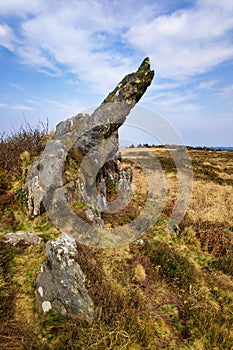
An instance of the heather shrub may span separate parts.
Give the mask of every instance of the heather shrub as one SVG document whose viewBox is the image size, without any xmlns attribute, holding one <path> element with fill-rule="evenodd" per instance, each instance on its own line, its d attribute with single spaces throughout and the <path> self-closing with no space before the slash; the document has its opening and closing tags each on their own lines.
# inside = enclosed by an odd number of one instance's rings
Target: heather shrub
<svg viewBox="0 0 233 350">
<path fill-rule="evenodd" d="M 48 133 L 48 122 L 44 123 L 39 121 L 36 126 L 30 126 L 26 121 L 26 124 L 21 126 L 21 128 L 17 131 L 13 130 L 10 134 L 3 133 L 0 137 L 0 152 L 1 156 L 0 161 L 0 167 L 1 171 L 8 171 L 12 179 L 20 178 L 23 172 L 22 165 L 22 154 L 28 153 L 28 158 L 30 154 L 30 160 L 37 156 L 43 151 L 45 144 L 46 136 Z"/>
</svg>

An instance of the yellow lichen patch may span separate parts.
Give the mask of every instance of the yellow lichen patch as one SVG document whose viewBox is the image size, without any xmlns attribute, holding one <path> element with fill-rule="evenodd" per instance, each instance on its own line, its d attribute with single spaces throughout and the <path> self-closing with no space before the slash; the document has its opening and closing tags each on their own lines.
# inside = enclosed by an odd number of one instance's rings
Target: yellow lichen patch
<svg viewBox="0 0 233 350">
<path fill-rule="evenodd" d="M 137 264 L 134 269 L 134 279 L 136 282 L 140 282 L 145 281 L 146 277 L 146 273 L 144 268 L 141 264 Z"/>
</svg>

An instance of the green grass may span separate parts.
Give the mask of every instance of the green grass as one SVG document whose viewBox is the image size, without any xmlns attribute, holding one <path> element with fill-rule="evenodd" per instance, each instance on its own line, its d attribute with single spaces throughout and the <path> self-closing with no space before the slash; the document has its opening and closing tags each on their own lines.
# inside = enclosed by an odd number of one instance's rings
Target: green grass
<svg viewBox="0 0 233 350">
<path fill-rule="evenodd" d="M 167 228 L 168 212 L 164 211 L 155 224 L 142 238 L 142 243 L 135 242 L 123 247 L 99 250 L 79 245 L 76 259 L 86 276 L 87 287 L 96 307 L 94 320 L 89 323 L 81 319 L 72 320 L 51 312 L 45 315 L 39 315 L 35 301 L 35 280 L 41 265 L 46 260 L 45 242 L 56 237 L 60 234 L 50 221 L 46 213 L 32 220 L 27 217 L 26 196 L 22 189 L 22 183 L 13 180 L 9 171 L 0 170 L 0 182 L 2 189 L 0 195 L 13 194 L 14 200 L 0 208 L 1 234 L 11 231 L 24 230 L 36 232 L 45 240 L 37 247 L 16 246 L 12 247 L 0 240 L 0 341 L 2 350 L 66 350 L 87 349 L 138 350 L 143 349 L 198 350 L 231 349 L 233 342 L 232 326 L 233 322 L 233 269 L 232 222 L 229 209 L 229 217 L 219 222 L 202 217 L 202 200 L 195 202 L 194 211 L 200 210 L 200 217 L 194 220 L 190 210 L 180 225 L 180 236 Z M 232 185 L 232 154 L 191 150 L 194 170 L 194 180 L 203 179 L 203 192 L 207 185 L 215 184 L 215 188 Z M 111 226 L 123 225 L 136 217 L 145 204 L 148 195 L 135 192 L 133 197 L 127 208 L 114 215 L 103 214 L 106 223 Z M 156 155 L 167 175 L 171 175 L 176 169 L 168 152 L 160 153 L 156 151 Z M 78 170 L 71 159 L 66 165 L 67 178 L 75 179 Z M 74 211 L 81 214 L 86 210 L 85 204 L 77 200 L 70 203 Z M 115 199 L 115 184 L 110 181 L 108 185 L 108 200 Z M 139 224 L 143 230 L 150 218 L 145 218 Z M 154 166 L 149 158 L 145 164 L 152 170 Z M 217 209 L 218 198 L 216 197 L 215 204 Z M 2 201 L 10 199 L 2 196 Z M 209 193 L 205 196 L 209 201 Z M 22 163 L 18 160 L 17 167 Z"/>
</svg>

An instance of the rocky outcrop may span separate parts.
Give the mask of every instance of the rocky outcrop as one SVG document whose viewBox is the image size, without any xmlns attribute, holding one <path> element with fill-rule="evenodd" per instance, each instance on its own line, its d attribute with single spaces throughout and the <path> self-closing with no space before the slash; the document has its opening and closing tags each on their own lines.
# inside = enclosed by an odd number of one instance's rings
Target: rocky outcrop
<svg viewBox="0 0 233 350">
<path fill-rule="evenodd" d="M 37 245 L 41 243 L 42 242 L 42 238 L 40 237 L 35 233 L 23 231 L 18 231 L 20 232 L 14 232 L 8 233 L 4 235 L 4 240 L 5 238 L 6 242 L 14 246 L 15 246 L 18 244 L 35 245 Z"/>
<path fill-rule="evenodd" d="M 75 241 L 74 239 L 62 233 L 62 236 L 53 241 L 47 242 L 46 246 L 48 257 L 47 261 L 41 267 L 41 272 L 36 281 L 36 296 L 40 312 L 45 313 L 51 310 L 72 318 L 80 318 L 88 321 L 93 318 L 94 310 L 94 304 L 87 291 L 85 284 L 86 281 L 85 276 L 75 258 L 78 254 Z"/>
<path fill-rule="evenodd" d="M 58 124 L 53 139 L 47 143 L 45 150 L 39 159 L 37 159 L 28 172 L 27 180 L 25 184 L 25 188 L 28 192 L 28 204 L 29 214 L 33 217 L 41 214 L 45 205 L 47 211 L 57 208 L 61 202 L 61 197 L 72 198 L 72 188 L 75 189 L 87 206 L 87 218 L 100 227 L 104 224 L 100 214 L 103 209 L 111 212 L 113 205 L 108 208 L 109 204 L 104 195 L 104 188 L 103 181 L 98 183 L 97 178 L 100 171 L 103 175 L 106 163 L 113 159 L 116 163 L 116 168 L 120 166 L 114 158 L 118 149 L 118 129 L 124 122 L 130 111 L 140 99 L 153 79 L 154 71 L 150 71 L 150 64 L 147 57 L 142 63 L 137 72 L 127 75 L 107 97 L 103 102 L 91 115 L 85 114 L 79 114 L 76 116 Z M 75 161 L 80 172 L 74 185 L 67 184 L 63 172 L 64 164 L 69 156 Z M 129 188 L 130 171 L 121 170 L 121 173 L 117 170 L 119 184 L 117 184 L 118 188 L 125 187 Z M 66 213 L 66 207 L 63 206 L 60 211 Z M 102 193 L 97 190 L 102 188 Z M 124 193 L 128 194 L 128 190 Z M 120 203 L 121 199 L 117 202 Z"/>
<path fill-rule="evenodd" d="M 53 138 L 47 142 L 44 152 L 33 164 L 28 171 L 25 187 L 28 193 L 28 207 L 31 218 L 40 215 L 45 209 L 54 224 L 63 231 L 72 235 L 82 244 L 90 244 L 96 247 L 105 247 L 115 245 L 115 239 L 118 243 L 123 241 L 120 235 L 103 235 L 103 225 L 102 212 L 116 212 L 125 207 L 124 203 L 130 199 L 131 193 L 132 169 L 128 167 L 120 168 L 121 157 L 116 155 L 118 148 L 118 129 L 124 122 L 130 111 L 143 95 L 153 78 L 154 72 L 150 70 L 149 58 L 145 58 L 137 72 L 127 75 L 92 114 L 79 114 L 58 124 Z M 94 305 L 85 287 L 85 277 L 75 258 L 78 254 L 74 239 L 64 234 L 61 238 L 47 243 L 48 261 L 41 267 L 41 272 L 36 281 L 36 294 L 40 311 L 45 313 L 52 310 L 73 318 L 82 317 L 88 320 L 92 319 L 94 312 Z M 86 205 L 86 218 L 98 228 L 92 232 L 92 226 L 81 220 L 77 222 L 77 217 L 71 210 L 66 201 L 80 198 Z M 69 171 L 66 171 L 66 165 L 70 161 L 77 173 L 73 178 L 69 180 Z M 114 186 L 117 194 L 115 199 L 108 201 L 109 186 Z"/>
</svg>

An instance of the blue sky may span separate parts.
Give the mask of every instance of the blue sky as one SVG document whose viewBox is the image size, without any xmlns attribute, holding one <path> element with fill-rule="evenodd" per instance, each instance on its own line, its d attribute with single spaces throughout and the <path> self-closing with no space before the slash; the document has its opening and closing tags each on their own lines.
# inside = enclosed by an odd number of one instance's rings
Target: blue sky
<svg viewBox="0 0 233 350">
<path fill-rule="evenodd" d="M 61 121 L 101 102 L 109 91 L 128 73 L 136 70 L 144 57 L 149 56 L 152 68 L 156 71 L 155 80 L 139 104 L 144 107 L 156 112 L 174 127 L 187 145 L 233 146 L 233 0 L 201 0 L 193 1 L 165 0 L 161 1 L 143 0 L 111 0 L 6 0 L 0 0 L 0 132 L 19 128 L 25 118 L 31 124 L 48 119 L 51 128 Z M 143 135 L 128 128 L 128 138 L 136 143 L 147 141 Z M 145 128 L 150 130 L 150 124 Z M 152 117 L 151 124 L 155 122 Z"/>
</svg>

